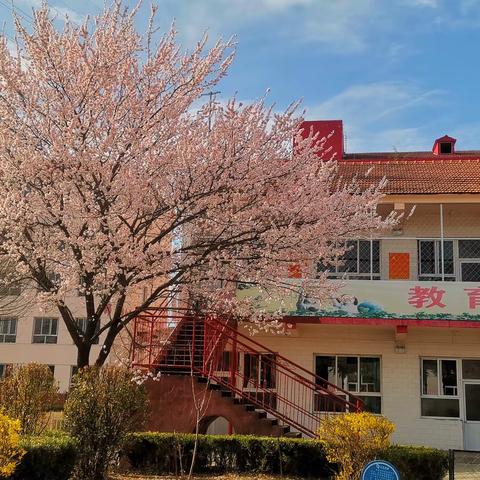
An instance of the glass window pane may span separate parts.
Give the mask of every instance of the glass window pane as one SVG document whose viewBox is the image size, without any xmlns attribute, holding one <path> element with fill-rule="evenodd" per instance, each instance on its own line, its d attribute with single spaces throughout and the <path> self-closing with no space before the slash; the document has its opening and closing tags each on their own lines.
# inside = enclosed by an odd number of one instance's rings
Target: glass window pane
<svg viewBox="0 0 480 480">
<path fill-rule="evenodd" d="M 360 392 L 380 392 L 380 358 L 372 358 L 360 357 Z"/>
<path fill-rule="evenodd" d="M 465 262 L 461 262 L 461 273 L 462 281 L 470 281 L 475 282 L 480 281 L 480 263 L 473 262 L 469 263 Z"/>
<path fill-rule="evenodd" d="M 380 273 L 380 241 L 376 240 L 378 241 L 373 241 L 373 263 L 372 261 L 373 267 L 373 273 Z"/>
<path fill-rule="evenodd" d="M 354 392 L 358 392 L 358 357 L 338 357 L 337 363 L 338 373 L 338 381 L 337 385 L 346 390 Z"/>
<path fill-rule="evenodd" d="M 251 387 L 257 385 L 258 381 L 258 366 L 259 358 L 257 354 L 244 354 L 244 380 L 243 387 Z"/>
<path fill-rule="evenodd" d="M 459 399 L 449 399 L 427 398 L 421 398 L 421 416 L 431 416 L 444 417 L 459 418 Z"/>
<path fill-rule="evenodd" d="M 458 244 L 459 246 L 459 258 L 476 258 L 480 259 L 480 240 L 459 240 Z"/>
<path fill-rule="evenodd" d="M 340 263 L 338 267 L 338 272 L 345 272 L 356 273 L 358 270 L 357 260 L 358 254 L 358 242 L 354 241 L 349 241 L 351 242 L 347 242 L 347 247 L 348 251 L 345 252 L 343 258 L 339 259 Z"/>
<path fill-rule="evenodd" d="M 370 261 L 370 257 L 371 250 L 369 241 L 359 241 L 359 273 L 369 273 L 371 268 Z"/>
<path fill-rule="evenodd" d="M 260 384 L 265 388 L 275 388 L 275 355 L 271 354 L 261 354 L 261 359 Z"/>
<path fill-rule="evenodd" d="M 50 333 L 50 319 L 44 318 L 42 320 L 42 324 L 41 333 L 45 335 Z"/>
<path fill-rule="evenodd" d="M 50 333 L 53 335 L 55 335 L 57 334 L 58 324 L 58 320 L 56 319 L 50 319 L 51 327 Z"/>
<path fill-rule="evenodd" d="M 365 411 L 373 413 L 380 414 L 381 412 L 381 397 L 379 396 L 359 396 L 359 397 L 364 403 L 364 407 Z"/>
<path fill-rule="evenodd" d="M 458 395 L 457 376 L 457 362 L 454 360 L 441 360 L 442 378 L 442 395 L 451 395 L 455 396 Z"/>
<path fill-rule="evenodd" d="M 454 272 L 453 249 L 453 241 L 445 241 L 443 242 L 444 248 L 444 274 L 453 274 Z M 439 271 L 441 274 L 441 270 L 439 267 Z M 438 250 L 441 252 L 441 249 Z"/>
<path fill-rule="evenodd" d="M 463 360 L 462 365 L 462 373 L 463 379 L 480 379 L 480 360 Z"/>
<path fill-rule="evenodd" d="M 465 384 L 465 394 L 466 416 L 466 421 L 480 421 L 480 384 Z"/>
<path fill-rule="evenodd" d="M 34 335 L 33 339 L 33 343 L 45 343 L 45 337 L 41 335 Z"/>
<path fill-rule="evenodd" d="M 438 373 L 437 360 L 422 360 L 422 393 L 425 395 L 438 395 Z"/>
<path fill-rule="evenodd" d="M 40 318 L 35 318 L 34 321 L 34 334 L 36 335 L 41 334 L 42 323 L 42 319 Z"/>
<path fill-rule="evenodd" d="M 316 356 L 315 361 L 315 371 L 316 375 L 324 379 L 333 384 L 336 384 L 335 367 L 335 356 Z M 317 378 L 317 384 L 320 384 L 321 387 L 326 388 L 326 384 L 321 384 L 321 380 Z"/>
<path fill-rule="evenodd" d="M 434 241 L 420 241 L 419 255 L 420 273 L 423 274 L 435 274 L 435 245 Z"/>
</svg>

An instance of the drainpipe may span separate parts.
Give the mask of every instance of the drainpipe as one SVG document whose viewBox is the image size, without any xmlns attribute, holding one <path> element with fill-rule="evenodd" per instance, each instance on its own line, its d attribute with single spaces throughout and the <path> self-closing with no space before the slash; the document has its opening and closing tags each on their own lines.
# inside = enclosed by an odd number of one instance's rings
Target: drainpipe
<svg viewBox="0 0 480 480">
<path fill-rule="evenodd" d="M 444 226 L 443 209 L 443 205 L 441 202 L 440 207 L 440 231 L 441 241 L 440 245 L 441 253 L 441 278 L 443 282 L 445 278 L 444 275 Z"/>
</svg>

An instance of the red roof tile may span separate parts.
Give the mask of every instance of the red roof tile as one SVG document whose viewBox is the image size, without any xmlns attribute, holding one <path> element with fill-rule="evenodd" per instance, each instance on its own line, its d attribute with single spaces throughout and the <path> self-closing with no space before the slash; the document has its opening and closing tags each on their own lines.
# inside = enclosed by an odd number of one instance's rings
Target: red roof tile
<svg viewBox="0 0 480 480">
<path fill-rule="evenodd" d="M 365 186 L 377 183 L 385 176 L 389 182 L 384 191 L 388 194 L 475 194 L 480 193 L 480 151 L 463 151 L 450 155 L 446 154 L 435 155 L 431 152 L 345 154 L 342 160 L 338 162 L 340 175 L 347 179 L 357 176 L 361 182 Z M 365 177 L 367 170 L 370 170 L 369 176 Z"/>
</svg>

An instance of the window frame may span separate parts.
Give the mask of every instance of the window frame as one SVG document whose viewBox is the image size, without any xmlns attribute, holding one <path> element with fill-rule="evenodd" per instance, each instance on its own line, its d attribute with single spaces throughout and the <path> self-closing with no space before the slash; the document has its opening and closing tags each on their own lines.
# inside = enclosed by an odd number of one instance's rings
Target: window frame
<svg viewBox="0 0 480 480">
<path fill-rule="evenodd" d="M 80 331 L 81 329 L 81 331 L 84 336 L 86 328 L 88 320 L 88 317 L 75 317 L 75 321 Z M 99 334 L 101 326 L 101 322 L 98 322 L 96 330 L 95 335 L 97 335 L 96 340 L 92 341 L 92 345 L 98 345 L 100 339 L 98 334 Z M 80 328 L 82 327 L 81 323 L 83 323 L 85 327 L 85 329 Z"/>
<path fill-rule="evenodd" d="M 356 354 L 326 354 L 314 353 L 313 360 L 313 370 L 316 376 L 316 361 L 317 357 L 333 357 L 335 360 L 335 370 L 334 374 L 335 382 L 335 386 L 348 391 L 357 397 L 371 397 L 380 398 L 380 412 L 374 414 L 382 415 L 383 409 L 383 386 L 382 355 Z M 362 383 L 361 380 L 361 358 L 378 359 L 379 363 L 379 392 L 360 391 Z M 338 357 L 349 357 L 357 359 L 357 389 L 355 390 L 346 389 L 339 385 L 338 366 Z M 312 405 L 314 413 L 321 413 L 324 411 L 315 409 L 315 400 Z M 328 377 L 324 379 L 328 381 Z"/>
<path fill-rule="evenodd" d="M 4 322 L 9 322 L 9 333 L 2 333 L 2 327 L 0 326 L 0 344 L 12 344 L 16 343 L 16 341 L 18 330 L 18 317 L 10 316 L 0 316 L 0 325 Z M 14 341 L 6 341 L 6 337 L 14 336 Z M 12 334 L 12 325 L 14 326 Z"/>
<path fill-rule="evenodd" d="M 254 377 L 252 374 L 256 368 L 254 383 L 256 382 L 264 388 L 271 391 L 276 391 L 277 383 L 275 364 L 277 357 L 276 353 L 266 351 L 268 352 L 245 352 L 241 355 L 242 369 L 242 375 L 243 377 L 241 381 L 242 386 L 242 390 L 248 391 L 251 389 L 257 389 L 257 386 L 249 380 Z M 249 376 L 247 380 L 247 364 L 246 357 L 248 356 L 256 359 L 256 367 L 252 368 L 253 364 L 249 366 Z M 262 373 L 265 373 L 264 364 L 271 368 L 270 373 L 270 379 L 264 378 Z M 268 357 L 273 359 L 268 362 L 264 363 L 263 358 Z"/>
<path fill-rule="evenodd" d="M 431 282 L 442 281 L 442 275 L 440 266 L 441 244 L 441 238 L 435 237 L 428 237 L 424 238 L 417 238 L 417 281 L 429 281 Z M 447 238 L 444 238 L 444 242 L 452 242 L 453 260 L 453 274 L 444 273 L 444 281 L 455 281 L 462 282 L 462 263 L 480 263 L 480 256 L 468 258 L 460 256 L 460 249 L 459 242 L 464 241 L 476 241 L 480 242 L 480 238 L 451 237 Z M 421 250 L 420 246 L 421 242 L 435 242 L 434 255 L 435 273 L 421 273 Z M 432 277 L 438 277 L 438 280 L 431 280 Z"/>
<path fill-rule="evenodd" d="M 463 382 L 462 381 L 462 364 L 463 358 L 442 357 L 428 356 L 422 357 L 420 359 L 420 400 L 419 404 L 420 408 L 420 418 L 457 420 L 462 418 L 462 398 L 461 391 Z M 456 373 L 457 383 L 456 388 L 457 390 L 456 395 L 446 395 L 442 393 L 436 394 L 437 395 L 423 393 L 423 363 L 425 360 L 432 361 L 436 361 L 437 365 L 437 392 L 443 392 L 441 368 L 441 361 L 455 361 L 456 365 Z M 457 400 L 459 405 L 459 417 L 422 415 L 422 398 L 430 399 L 449 400 Z"/>
<path fill-rule="evenodd" d="M 58 344 L 58 333 L 59 323 L 57 317 L 33 317 L 33 327 L 32 344 Z M 41 326 L 40 331 L 43 331 L 43 326 L 44 322 L 49 321 L 50 323 L 49 329 L 49 333 L 41 333 L 37 334 L 35 333 L 37 321 L 41 321 Z M 55 337 L 55 342 L 47 342 L 47 337 Z M 52 335 L 52 327 L 55 322 L 56 328 L 55 327 L 56 333 Z M 44 341 L 35 341 L 35 339 L 40 337 L 44 337 Z"/>
<path fill-rule="evenodd" d="M 337 257 L 332 264 L 328 265 L 327 272 L 328 278 L 336 278 L 352 280 L 381 280 L 382 262 L 381 239 L 373 239 L 369 240 L 363 239 L 353 239 L 345 241 L 348 244 L 355 243 L 357 247 L 346 251 L 346 254 L 356 249 L 356 272 L 339 271 L 344 267 L 343 257 Z M 378 271 L 360 272 L 360 242 L 365 242 L 369 244 L 372 242 L 378 244 L 378 260 L 374 260 L 370 259 L 370 265 L 378 262 Z M 373 244 L 371 249 L 374 250 Z"/>
<path fill-rule="evenodd" d="M 441 239 L 435 238 L 422 238 L 417 240 L 417 279 L 420 281 L 442 281 L 442 276 L 440 260 L 441 254 Z M 434 242 L 434 273 L 422 273 L 421 244 L 427 242 Z M 457 248 L 455 239 L 444 239 L 444 242 L 452 242 L 453 269 L 453 273 L 444 273 L 444 278 L 449 278 L 453 281 L 457 281 L 457 275 L 458 271 L 456 263 L 456 258 Z M 438 280 L 431 280 L 432 277 L 438 277 Z"/>
</svg>

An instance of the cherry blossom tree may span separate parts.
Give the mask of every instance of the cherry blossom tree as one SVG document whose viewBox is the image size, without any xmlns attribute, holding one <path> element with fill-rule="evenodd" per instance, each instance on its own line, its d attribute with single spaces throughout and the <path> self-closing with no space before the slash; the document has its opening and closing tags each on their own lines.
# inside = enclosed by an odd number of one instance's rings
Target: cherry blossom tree
<svg viewBox="0 0 480 480">
<path fill-rule="evenodd" d="M 5 38 L 0 43 L 0 219 L 3 252 L 15 263 L 15 274 L 36 286 L 36 301 L 56 307 L 78 349 L 78 365 L 103 364 L 120 332 L 140 313 L 171 291 L 181 289 L 185 298 L 200 298 L 213 308 L 246 313 L 248 307 L 235 299 L 234 286 L 238 281 L 254 283 L 264 289 L 293 287 L 284 281 L 290 265 L 298 265 L 304 278 L 315 278 L 317 260 L 327 262 L 345 251 L 344 239 L 366 236 L 376 229 L 389 227 L 395 219 L 381 217 L 375 212 L 383 184 L 361 189 L 358 182 L 339 179 L 335 162 L 321 159 L 323 141 L 311 134 L 302 139 L 296 102 L 280 114 L 265 105 L 265 98 L 246 105 L 233 98 L 220 103 L 207 95 L 226 74 L 233 59 L 235 43 L 219 41 L 209 49 L 204 37 L 191 52 L 183 53 L 177 43 L 174 29 L 155 42 L 154 14 L 146 32 L 140 35 L 133 26 L 137 10 L 127 11 L 117 2 L 98 17 L 79 26 L 67 22 L 58 30 L 46 5 L 34 12 L 33 26 L 26 27 L 16 18 L 17 48 L 13 54 Z M 79 293 L 89 321 L 85 332 L 80 330 L 74 318 L 72 303 Z M 323 274 L 314 282 L 303 281 L 302 287 L 324 292 L 330 287 Z M 97 359 L 90 359 L 91 344 L 103 332 L 106 340 Z"/>
</svg>

